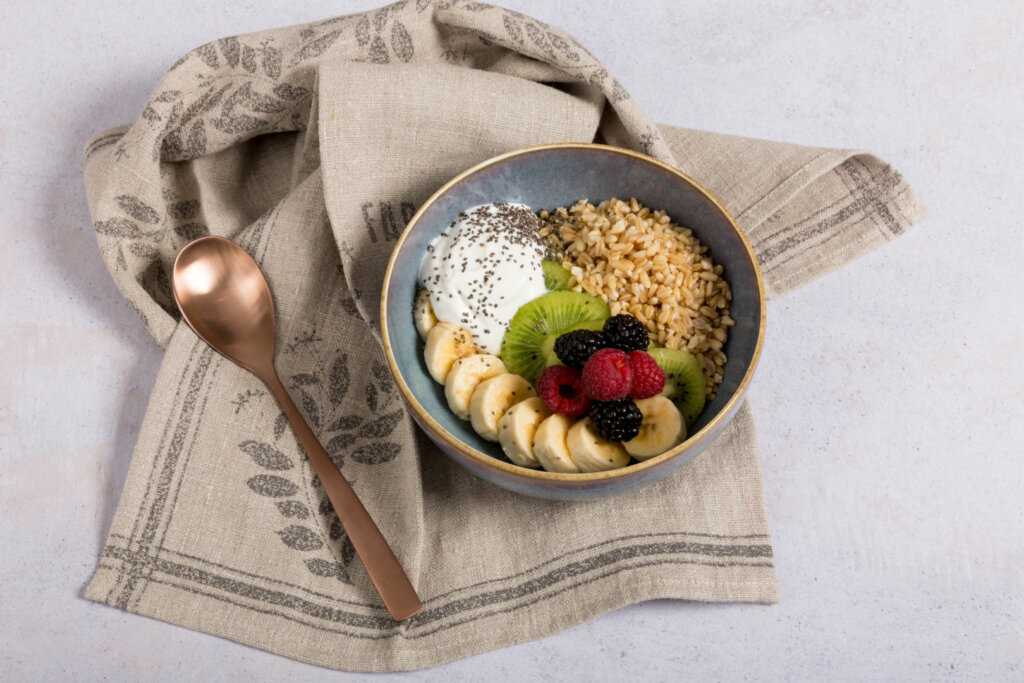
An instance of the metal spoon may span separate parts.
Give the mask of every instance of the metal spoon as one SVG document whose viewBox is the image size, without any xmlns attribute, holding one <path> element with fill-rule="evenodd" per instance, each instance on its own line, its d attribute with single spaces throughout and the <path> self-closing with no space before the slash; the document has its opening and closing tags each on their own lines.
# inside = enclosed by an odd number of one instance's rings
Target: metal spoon
<svg viewBox="0 0 1024 683">
<path fill-rule="evenodd" d="M 258 266 L 248 253 L 229 239 L 211 236 L 194 240 L 179 252 L 173 267 L 173 294 L 186 323 L 216 351 L 255 374 L 266 383 L 284 411 L 308 456 L 339 519 L 392 617 L 401 621 L 419 612 L 422 605 L 411 583 L 391 549 L 350 485 L 334 464 L 293 403 L 274 369 L 275 332 L 273 304 L 269 287 Z"/>
</svg>

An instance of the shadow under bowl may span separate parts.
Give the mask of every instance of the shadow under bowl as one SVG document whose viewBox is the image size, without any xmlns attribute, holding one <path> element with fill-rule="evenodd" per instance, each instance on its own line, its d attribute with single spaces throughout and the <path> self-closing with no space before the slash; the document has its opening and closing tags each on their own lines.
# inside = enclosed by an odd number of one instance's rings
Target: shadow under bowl
<svg viewBox="0 0 1024 683">
<path fill-rule="evenodd" d="M 749 241 L 726 209 L 699 184 L 665 163 L 629 150 L 597 144 L 565 143 L 522 149 L 488 160 L 458 175 L 435 193 L 415 214 L 396 243 L 385 276 L 381 300 L 382 334 L 389 367 L 417 423 L 450 458 L 477 476 L 512 491 L 536 497 L 569 500 L 616 494 L 657 481 L 689 462 L 721 433 L 737 410 L 757 364 L 765 331 L 765 294 L 761 273 Z M 411 311 L 420 263 L 430 241 L 447 228 L 465 208 L 495 202 L 523 203 L 538 211 L 571 205 L 583 197 L 595 203 L 612 198 L 635 198 L 648 208 L 666 211 L 675 223 L 691 229 L 723 271 L 733 293 L 729 314 L 735 321 L 723 350 L 728 358 L 716 398 L 707 405 L 682 444 L 657 457 L 616 470 L 579 474 L 554 473 L 520 467 L 507 460 L 498 445 L 479 438 L 468 422 L 461 421 L 448 409 L 443 386 L 433 381 L 422 360 L 423 344 L 415 330 Z"/>
</svg>

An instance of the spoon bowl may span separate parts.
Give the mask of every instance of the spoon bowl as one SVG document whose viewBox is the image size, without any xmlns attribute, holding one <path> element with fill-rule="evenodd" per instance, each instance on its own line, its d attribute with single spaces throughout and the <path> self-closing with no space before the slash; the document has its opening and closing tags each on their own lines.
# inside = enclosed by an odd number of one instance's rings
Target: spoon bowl
<svg viewBox="0 0 1024 683">
<path fill-rule="evenodd" d="M 254 372 L 266 370 L 268 361 L 272 364 L 275 345 L 273 302 L 269 287 L 258 266 L 242 248 L 230 240 L 212 236 L 196 240 L 183 247 L 175 262 L 173 276 L 173 294 L 187 323 L 208 344 L 233 361 Z"/>
</svg>

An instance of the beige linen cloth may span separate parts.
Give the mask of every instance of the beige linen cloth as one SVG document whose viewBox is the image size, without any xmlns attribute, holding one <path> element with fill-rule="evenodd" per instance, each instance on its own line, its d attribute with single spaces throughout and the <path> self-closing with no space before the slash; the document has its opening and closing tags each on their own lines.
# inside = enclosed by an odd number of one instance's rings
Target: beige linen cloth
<svg viewBox="0 0 1024 683">
<path fill-rule="evenodd" d="M 924 214 L 907 184 L 893 168 L 869 154 L 794 146 L 655 125 L 600 63 L 574 38 L 521 14 L 478 2 L 417 0 L 306 25 L 217 40 L 186 54 L 160 82 L 137 123 L 96 136 L 86 147 L 86 184 L 99 245 L 111 275 L 166 352 L 108 539 L 87 598 L 331 668 L 373 671 L 416 669 L 551 634 L 627 604 L 656 598 L 774 603 L 778 598 L 753 420 L 746 404 L 713 447 L 672 477 L 631 494 L 591 502 L 561 503 L 522 497 L 477 480 L 449 462 L 412 424 L 387 370 L 379 343 L 378 296 L 389 250 L 415 209 L 451 176 L 493 155 L 539 143 L 597 140 L 640 150 L 680 167 L 722 199 L 748 233 L 761 262 L 770 296 L 798 287 L 900 234 Z M 272 286 L 278 314 L 278 370 L 294 398 L 395 549 L 424 602 L 423 613 L 399 625 L 389 618 L 274 400 L 256 378 L 210 350 L 181 322 L 168 289 L 171 260 L 188 241 L 204 234 L 228 235 L 255 256 Z"/>
</svg>

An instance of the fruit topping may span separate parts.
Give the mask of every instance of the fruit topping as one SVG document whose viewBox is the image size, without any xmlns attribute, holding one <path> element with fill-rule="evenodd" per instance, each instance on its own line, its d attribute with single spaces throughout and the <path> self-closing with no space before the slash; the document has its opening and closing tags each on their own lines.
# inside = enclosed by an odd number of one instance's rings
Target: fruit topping
<svg viewBox="0 0 1024 683">
<path fill-rule="evenodd" d="M 582 471 L 572 459 L 567 442 L 568 433 L 573 423 L 570 418 L 557 414 L 553 414 L 541 422 L 536 431 L 533 448 L 535 456 L 545 470 L 551 472 L 578 473 Z"/>
<path fill-rule="evenodd" d="M 651 355 L 644 351 L 632 351 L 627 354 L 632 372 L 632 387 L 629 396 L 636 399 L 644 399 L 659 394 L 665 387 L 666 377 L 664 372 Z"/>
<path fill-rule="evenodd" d="M 497 357 L 487 354 L 475 354 L 460 358 L 453 363 L 445 379 L 445 395 L 449 406 L 453 413 L 461 420 L 470 420 L 470 404 L 472 395 L 481 382 L 506 372 L 504 365 Z"/>
<path fill-rule="evenodd" d="M 626 398 L 614 401 L 593 401 L 587 416 L 592 420 L 596 432 L 604 438 L 613 441 L 628 441 L 636 437 L 639 432 L 643 416 L 633 399 Z"/>
<path fill-rule="evenodd" d="M 553 291 L 560 290 L 565 290 L 569 288 L 569 284 L 571 277 L 571 273 L 557 262 L 548 259 L 544 259 L 541 264 L 544 278 L 544 283 L 546 288 Z"/>
<path fill-rule="evenodd" d="M 554 346 L 554 351 L 560 361 L 570 367 L 582 369 L 587 360 L 597 351 L 608 346 L 607 342 L 603 333 L 595 330 L 580 329 L 563 334 L 556 339 Z"/>
<path fill-rule="evenodd" d="M 556 291 L 541 296 L 521 306 L 514 315 L 503 338 L 500 355 L 509 372 L 520 375 L 534 384 L 541 372 L 547 366 L 557 364 L 558 360 L 553 350 L 554 343 L 561 334 L 589 323 L 595 324 L 606 319 L 611 314 L 607 303 L 596 297 L 585 293 L 569 291 Z"/>
<path fill-rule="evenodd" d="M 613 401 L 628 396 L 632 387 L 632 372 L 627 354 L 619 349 L 611 348 L 605 348 L 596 352 L 588 359 L 583 367 L 581 385 L 584 392 L 593 399 L 599 401 Z"/>
<path fill-rule="evenodd" d="M 705 377 L 699 363 L 692 353 L 682 349 L 652 348 L 649 353 L 665 373 L 666 381 L 662 394 L 673 401 L 682 414 L 687 427 L 692 425 L 705 406 L 706 390 Z"/>
<path fill-rule="evenodd" d="M 480 436 L 489 441 L 498 442 L 498 423 L 508 408 L 537 394 L 527 381 L 518 375 L 506 373 L 485 380 L 479 384 L 473 392 L 470 402 L 470 419 L 472 427 Z"/>
<path fill-rule="evenodd" d="M 541 466 L 534 452 L 535 434 L 540 423 L 552 414 L 539 397 L 530 397 L 514 405 L 505 412 L 498 424 L 498 436 L 500 445 L 510 461 L 519 466 L 534 468 Z"/>
<path fill-rule="evenodd" d="M 649 345 L 649 337 L 647 329 L 643 323 L 634 316 L 626 314 L 609 317 L 605 322 L 603 330 L 609 346 L 627 352 L 639 350 L 647 350 Z"/>
<path fill-rule="evenodd" d="M 594 472 L 615 469 L 628 465 L 631 457 L 620 443 L 606 439 L 596 432 L 592 419 L 587 418 L 577 422 L 569 429 L 566 440 L 572 460 L 582 472 Z"/>
<path fill-rule="evenodd" d="M 447 376 L 454 362 L 460 358 L 476 353 L 473 337 L 469 331 L 458 325 L 444 321 L 435 324 L 430 330 L 427 336 L 424 351 L 424 358 L 427 368 L 433 379 L 439 383 L 444 384 Z"/>
<path fill-rule="evenodd" d="M 537 383 L 537 390 L 546 407 L 552 412 L 574 418 L 578 418 L 585 414 L 590 406 L 591 400 L 582 390 L 580 385 L 582 374 L 580 370 L 564 366 L 551 366 L 542 371 Z"/>
<path fill-rule="evenodd" d="M 421 338 L 425 341 L 431 329 L 437 324 L 438 320 L 434 312 L 430 300 L 428 290 L 420 287 L 414 300 L 413 309 L 414 324 L 417 331 Z"/>
<path fill-rule="evenodd" d="M 639 460 L 644 460 L 662 454 L 682 442 L 686 436 L 686 429 L 680 412 L 672 401 L 662 396 L 656 396 L 636 401 L 636 407 L 642 415 L 642 421 L 637 435 L 623 444 L 628 453 Z"/>
</svg>

